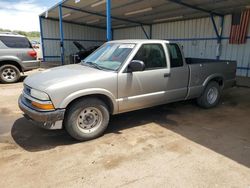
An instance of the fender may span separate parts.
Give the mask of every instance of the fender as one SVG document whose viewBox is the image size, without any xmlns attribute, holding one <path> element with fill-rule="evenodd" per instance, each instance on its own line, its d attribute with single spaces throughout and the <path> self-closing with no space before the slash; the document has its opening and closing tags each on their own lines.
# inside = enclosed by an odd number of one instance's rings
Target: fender
<svg viewBox="0 0 250 188">
<path fill-rule="evenodd" d="M 112 93 L 107 90 L 99 88 L 93 88 L 89 89 L 86 89 L 77 91 L 73 93 L 68 96 L 60 103 L 59 108 L 63 109 L 67 107 L 70 103 L 71 102 L 76 99 L 82 97 L 90 95 L 103 95 L 109 98 L 113 105 L 113 114 L 119 113 L 118 112 L 118 103 L 116 101 L 115 97 Z"/>
<path fill-rule="evenodd" d="M 21 67 L 22 71 L 24 68 L 22 64 L 22 62 L 18 57 L 12 56 L 0 56 L 0 67 L 2 63 L 2 62 L 9 61 L 15 62 Z"/>
<path fill-rule="evenodd" d="M 223 82 L 223 84 L 225 79 L 223 75 L 223 74 L 222 74 L 217 73 L 213 74 L 207 77 L 203 83 L 202 86 L 205 88 L 210 81 L 215 78 L 221 78 Z"/>
</svg>

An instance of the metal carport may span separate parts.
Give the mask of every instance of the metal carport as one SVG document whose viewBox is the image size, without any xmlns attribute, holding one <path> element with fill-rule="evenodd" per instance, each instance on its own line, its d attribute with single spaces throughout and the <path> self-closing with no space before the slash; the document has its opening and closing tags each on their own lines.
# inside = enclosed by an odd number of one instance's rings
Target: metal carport
<svg viewBox="0 0 250 188">
<path fill-rule="evenodd" d="M 213 37 L 206 38 L 200 37 L 198 39 L 193 37 L 193 40 L 212 40 L 216 41 L 215 58 L 220 58 L 221 54 L 220 50 L 222 41 L 228 39 L 228 36 L 223 36 L 223 28 L 225 15 L 245 9 L 250 4 L 250 0 L 239 0 L 235 1 L 229 0 L 161 0 L 154 1 L 148 0 L 111 0 L 86 0 L 64 0 L 40 15 L 41 36 L 43 53 L 43 58 L 45 61 L 47 56 L 44 49 L 44 41 L 49 40 L 56 41 L 60 40 L 60 59 L 62 64 L 64 63 L 65 51 L 65 42 L 67 41 L 74 40 L 66 37 L 65 36 L 64 24 L 74 24 L 84 26 L 88 28 L 96 28 L 100 30 L 97 32 L 106 32 L 106 37 L 101 39 L 86 38 L 74 39 L 79 41 L 102 42 L 112 40 L 116 31 L 122 31 L 123 29 L 136 28 L 140 28 L 144 35 L 144 38 L 158 38 L 157 36 L 153 36 L 154 27 L 162 23 L 177 22 L 202 18 L 209 17 L 213 32 Z M 59 26 L 60 38 L 52 38 L 44 37 L 43 20 L 53 20 L 59 22 Z M 172 38 L 162 38 L 179 41 L 188 39 L 180 37 L 176 38 L 170 37 Z M 249 70 L 249 66 L 238 66 L 239 69 Z M 53 58 L 53 55 L 48 57 Z M 59 56 L 54 56 L 56 59 Z"/>
</svg>

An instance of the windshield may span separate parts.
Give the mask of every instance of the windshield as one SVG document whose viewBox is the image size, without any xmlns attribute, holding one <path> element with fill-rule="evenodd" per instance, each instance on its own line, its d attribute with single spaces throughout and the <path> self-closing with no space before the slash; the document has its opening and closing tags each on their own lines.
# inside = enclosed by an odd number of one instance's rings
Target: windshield
<svg viewBox="0 0 250 188">
<path fill-rule="evenodd" d="M 135 44 L 130 44 L 112 43 L 106 43 L 96 51 L 89 56 L 85 59 L 82 62 L 90 65 L 94 65 L 93 67 L 101 69 L 111 70 L 113 71 L 117 71 L 124 62 L 135 46 Z"/>
</svg>

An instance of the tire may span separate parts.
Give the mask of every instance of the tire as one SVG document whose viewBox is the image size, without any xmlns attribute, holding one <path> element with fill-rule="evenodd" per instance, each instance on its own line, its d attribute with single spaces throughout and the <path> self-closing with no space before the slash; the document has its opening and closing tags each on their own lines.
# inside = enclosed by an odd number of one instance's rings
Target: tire
<svg viewBox="0 0 250 188">
<path fill-rule="evenodd" d="M 202 94 L 197 100 L 198 105 L 203 108 L 207 109 L 215 107 L 218 105 L 221 97 L 221 89 L 218 83 L 214 81 L 213 81 L 209 83 L 208 84 Z"/>
<path fill-rule="evenodd" d="M 65 117 L 64 125 L 66 130 L 69 134 L 70 135 L 77 140 L 82 141 L 90 140 L 99 137 L 103 134 L 107 127 L 109 122 L 109 117 L 110 117 L 107 105 L 105 103 L 98 99 L 94 98 L 87 98 L 76 102 L 71 105 L 67 111 Z"/>
<path fill-rule="evenodd" d="M 13 83 L 17 82 L 20 78 L 20 71 L 16 66 L 8 64 L 1 66 L 0 69 L 0 81 L 3 83 Z"/>
</svg>

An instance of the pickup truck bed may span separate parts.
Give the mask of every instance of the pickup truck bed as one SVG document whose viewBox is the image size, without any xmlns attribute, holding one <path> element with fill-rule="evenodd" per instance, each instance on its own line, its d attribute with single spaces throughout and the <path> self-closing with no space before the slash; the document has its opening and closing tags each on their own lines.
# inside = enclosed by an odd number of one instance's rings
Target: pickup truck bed
<svg viewBox="0 0 250 188">
<path fill-rule="evenodd" d="M 223 63 L 227 62 L 236 63 L 236 61 L 222 60 L 211 59 L 199 58 L 185 58 L 187 64 L 193 64 L 208 63 Z"/>
<path fill-rule="evenodd" d="M 221 86 L 223 89 L 231 87 L 236 84 L 235 83 L 236 65 L 236 61 L 218 60 L 210 59 L 190 58 L 186 58 L 186 64 L 188 65 L 190 73 L 189 86 L 189 90 L 187 98 L 188 99 L 199 97 L 204 89 L 204 88 L 208 83 L 210 81 L 214 78 Z"/>
</svg>

